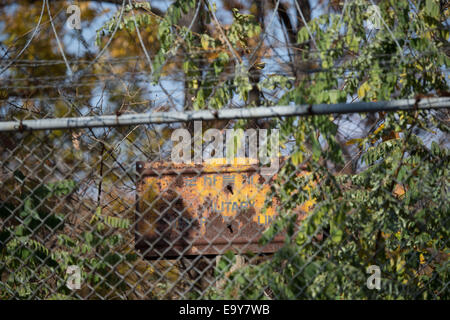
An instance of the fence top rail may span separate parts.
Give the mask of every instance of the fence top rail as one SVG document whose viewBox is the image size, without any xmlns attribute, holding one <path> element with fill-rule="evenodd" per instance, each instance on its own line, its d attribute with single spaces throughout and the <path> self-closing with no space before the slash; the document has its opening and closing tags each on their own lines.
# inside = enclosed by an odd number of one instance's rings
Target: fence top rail
<svg viewBox="0 0 450 320">
<path fill-rule="evenodd" d="M 210 121 L 215 120 L 246 119 L 278 117 L 289 116 L 305 116 L 327 114 L 360 113 L 365 113 L 385 111 L 410 111 L 422 109 L 429 109 L 450 108 L 450 97 L 437 97 L 435 98 L 425 98 L 407 99 L 390 101 L 368 102 L 342 103 L 333 104 L 297 105 L 265 107 L 243 108 L 235 108 L 215 110 L 181 111 L 139 113 L 138 114 L 104 115 L 80 117 L 42 119 L 30 120 L 0 121 L 0 132 L 47 130 L 123 126 L 153 124 L 165 123 L 186 122 L 198 120 Z"/>
</svg>

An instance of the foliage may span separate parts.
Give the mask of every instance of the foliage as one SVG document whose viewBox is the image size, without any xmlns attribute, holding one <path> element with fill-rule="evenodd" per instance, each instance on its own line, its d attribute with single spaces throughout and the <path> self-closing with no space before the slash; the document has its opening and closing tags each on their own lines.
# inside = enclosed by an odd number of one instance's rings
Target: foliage
<svg viewBox="0 0 450 320">
<path fill-rule="evenodd" d="M 285 141 L 294 136 L 298 147 L 291 155 L 290 160 L 278 175 L 271 195 L 279 199 L 279 217 L 261 239 L 261 245 L 270 242 L 279 232 L 286 235 L 286 245 L 269 260 L 257 266 L 249 265 L 231 274 L 221 297 L 227 298 L 328 299 L 449 299 L 448 291 L 443 288 L 448 284 L 449 258 L 448 244 L 450 225 L 449 218 L 449 150 L 435 142 L 425 143 L 421 138 L 425 132 L 448 134 L 448 125 L 437 120 L 433 112 L 400 112 L 379 115 L 378 126 L 365 137 L 347 144 L 356 144 L 361 157 L 358 171 L 350 174 L 336 174 L 323 159 L 339 164 L 343 161 L 341 148 L 336 139 L 337 127 L 332 116 L 316 116 L 306 119 L 284 119 L 279 122 Z M 419 94 L 431 95 L 449 90 L 443 70 L 448 68 L 449 60 L 442 48 L 449 37 L 442 23 L 448 18 L 448 11 L 439 12 L 439 1 L 426 1 L 415 7 L 408 1 L 380 1 L 381 14 L 387 26 L 373 33 L 364 28 L 363 20 L 367 7 L 367 1 L 349 2 L 345 15 L 324 14 L 309 23 L 298 32 L 298 42 L 311 46 L 310 31 L 317 44 L 316 50 L 305 51 L 305 59 L 317 58 L 324 72 L 303 79 L 293 88 L 286 79 L 278 83 L 286 89 L 279 104 L 298 103 L 329 103 L 344 102 L 355 96 L 361 100 L 372 101 L 415 97 Z M 369 265 L 379 265 L 382 275 L 381 290 L 371 290 L 365 285 L 369 274 L 365 271 Z M 301 223 L 297 208 L 312 196 L 317 203 Z M 295 174 L 301 163 L 313 174 L 299 176 Z"/>
<path fill-rule="evenodd" d="M 69 201 L 68 197 L 77 189 L 74 180 L 64 180 L 54 183 L 42 184 L 33 190 L 21 193 L 20 204 L 17 208 L 14 202 L 2 202 L 0 208 L 0 218 L 4 220 L 4 226 L 0 231 L 0 274 L 2 281 L 0 285 L 0 299 L 15 298 L 25 299 L 34 298 L 72 298 L 72 293 L 66 286 L 67 276 L 66 271 L 69 265 L 79 266 L 82 271 L 82 277 L 84 285 L 89 285 L 95 288 L 98 293 L 107 293 L 113 285 L 119 291 L 126 288 L 122 278 L 109 271 L 123 261 L 133 262 L 136 258 L 134 254 L 120 249 L 124 242 L 123 236 L 119 233 L 110 231 L 120 228 L 128 228 L 129 221 L 114 217 L 102 217 L 100 207 L 91 220 L 92 230 L 85 230 L 79 238 L 75 235 L 70 236 L 62 232 L 68 223 L 68 218 L 62 213 L 50 209 L 50 201 Z M 18 177 L 24 179 L 20 172 L 16 172 Z"/>
<path fill-rule="evenodd" d="M 387 100 L 448 95 L 448 27 L 449 9 L 436 0 L 417 1 L 395 0 L 378 2 L 383 23 L 380 30 L 366 28 L 371 1 L 346 1 L 345 9 L 330 10 L 307 22 L 297 21 L 296 43 L 286 43 L 284 50 L 290 58 L 291 72 L 273 72 L 278 62 L 263 30 L 262 15 L 252 3 L 247 10 L 231 9 L 231 23 L 225 27 L 217 23 L 215 1 L 176 0 L 163 12 L 156 13 L 148 2 L 133 2 L 119 9 L 98 29 L 95 43 L 97 52 L 107 51 L 92 67 L 89 63 L 96 55 L 90 46 L 77 53 L 65 50 L 74 72 L 90 69 L 78 81 L 66 81 L 67 66 L 51 62 L 61 58 L 51 36 L 33 40 L 20 59 L 46 61 L 43 65 L 14 64 L 7 72 L 8 87 L 0 91 L 2 117 L 15 119 L 125 113 L 156 110 L 153 97 L 143 94 L 144 89 L 155 85 L 168 76 L 184 79 L 184 100 L 181 109 L 218 109 L 233 106 L 308 104 Z M 448 176 L 448 147 L 422 139 L 427 135 L 448 137 L 448 122 L 439 119 L 437 112 L 398 112 L 393 114 L 378 113 L 363 137 L 342 142 L 339 137 L 338 115 L 280 119 L 264 123 L 281 130 L 281 146 L 294 141 L 289 160 L 278 176 L 272 192 L 279 202 L 279 217 L 261 239 L 264 244 L 280 233 L 286 234 L 286 244 L 271 259 L 230 272 L 233 253 L 226 254 L 217 266 L 216 275 L 228 278 L 223 290 L 212 289 L 207 296 L 214 298 L 406 298 L 447 298 L 449 221 Z M 121 232 L 131 229 L 129 219 L 106 214 L 101 199 L 96 203 L 88 196 L 82 199 L 88 208 L 88 227 L 73 235 L 66 232 L 69 225 L 64 206 L 76 192 L 79 181 L 55 179 L 53 183 L 42 183 L 57 167 L 51 164 L 36 165 L 29 152 L 41 159 L 48 159 L 48 150 L 58 150 L 57 160 L 67 167 L 65 176 L 81 173 L 100 181 L 89 181 L 124 195 L 114 189 L 116 181 L 130 174 L 121 164 L 136 160 L 134 147 L 139 135 L 134 129 L 119 128 L 111 130 L 82 130 L 66 136 L 62 131 L 21 133 L 2 136 L 0 150 L 2 157 L 21 140 L 24 146 L 13 153 L 23 166 L 15 172 L 13 185 L 2 181 L 0 211 L 0 298 L 70 298 L 74 295 L 65 287 L 67 265 L 80 265 L 87 284 L 103 297 L 122 297 L 126 295 L 126 276 L 136 256 Z M 27 42 L 27 34 L 34 28 L 42 2 L 20 1 L 0 13 L 2 41 L 8 48 L 5 57 L 19 51 Z M 155 159 L 171 133 L 171 128 L 144 128 L 148 142 L 138 148 L 150 161 Z M 382 270 L 382 291 L 368 290 L 366 267 L 377 264 Z M 82 2 L 83 25 L 89 25 L 110 11 Z M 344 152 L 348 146 L 355 148 L 356 170 L 344 174 L 336 168 L 344 165 Z M 313 197 L 316 204 L 301 222 L 298 207 Z M 105 92 L 106 108 L 91 105 L 91 98 L 99 91 Z M 169 292 L 172 288 L 153 270 L 149 270 L 162 292 Z M 55 28 L 62 39 L 84 35 L 68 32 L 60 23 Z M 98 81 L 105 73 L 121 79 L 101 87 Z M 52 12 L 63 12 L 69 1 L 52 2 Z M 130 70 L 148 70 L 144 78 L 127 77 Z M 135 61 L 129 58 L 142 53 L 143 46 L 149 59 Z M 63 80 L 40 84 L 50 74 Z M 355 115 L 352 121 L 369 121 L 371 116 Z M 296 174 L 304 164 L 311 174 L 300 176 Z M 121 206 L 120 200 L 111 200 L 112 211 Z M 192 26 L 184 21 L 198 13 Z M 111 66 L 115 59 L 124 59 L 124 64 Z M 29 99 L 21 107 L 15 104 L 21 98 Z M 157 105 L 165 111 L 179 106 Z M 1 167 L 11 168 L 7 158 Z M 112 168 L 116 166 L 121 168 L 120 176 Z M 224 10 L 233 5 L 223 1 Z M 132 285 L 138 287 L 139 279 L 133 279 Z M 51 33 L 47 22 L 42 28 Z M 44 22 L 51 19 L 44 11 Z"/>
</svg>

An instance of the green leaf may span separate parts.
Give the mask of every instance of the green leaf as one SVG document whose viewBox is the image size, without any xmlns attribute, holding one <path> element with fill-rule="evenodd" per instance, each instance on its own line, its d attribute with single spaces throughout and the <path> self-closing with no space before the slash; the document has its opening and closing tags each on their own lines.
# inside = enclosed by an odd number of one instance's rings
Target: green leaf
<svg viewBox="0 0 450 320">
<path fill-rule="evenodd" d="M 297 37 L 297 43 L 300 44 L 301 44 L 309 40 L 309 34 L 308 30 L 304 25 L 299 31 Z"/>
<path fill-rule="evenodd" d="M 426 13 L 430 15 L 431 17 L 435 18 L 439 18 L 440 13 L 440 9 L 439 4 L 437 0 L 426 0 Z"/>
<path fill-rule="evenodd" d="M 312 150 L 313 160 L 315 161 L 319 160 L 322 153 L 322 149 L 320 144 L 318 140 L 315 136 L 316 135 L 312 134 Z"/>
<path fill-rule="evenodd" d="M 228 272 L 229 271 L 236 260 L 236 258 L 233 252 L 231 251 L 227 251 L 220 259 L 220 260 L 215 270 L 216 277 L 217 276 L 224 276 L 226 272 Z"/>
<path fill-rule="evenodd" d="M 332 242 L 337 243 L 338 243 L 342 240 L 344 233 L 344 222 L 345 214 L 343 210 L 340 210 L 337 214 L 336 213 L 330 223 L 330 233 Z"/>
</svg>

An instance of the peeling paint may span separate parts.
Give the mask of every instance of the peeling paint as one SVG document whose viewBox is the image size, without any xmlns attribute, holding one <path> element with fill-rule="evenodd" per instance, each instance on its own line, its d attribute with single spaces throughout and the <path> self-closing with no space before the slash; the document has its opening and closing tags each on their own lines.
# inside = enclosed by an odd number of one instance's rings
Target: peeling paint
<svg viewBox="0 0 450 320">
<path fill-rule="evenodd" d="M 226 159 L 216 159 L 205 162 L 201 165 L 189 165 L 158 162 L 150 163 L 137 162 L 137 170 L 140 176 L 138 184 L 138 212 L 143 216 L 136 224 L 137 247 L 147 251 L 147 257 L 190 255 L 200 255 L 221 254 L 229 249 L 257 252 L 274 252 L 282 245 L 284 237 L 280 236 L 267 246 L 261 248 L 257 242 L 261 235 L 277 215 L 275 208 L 277 202 L 275 198 L 270 199 L 271 204 L 264 213 L 262 210 L 270 190 L 270 182 L 261 177 L 257 163 L 254 159 L 236 159 L 234 164 L 225 164 Z"/>
</svg>

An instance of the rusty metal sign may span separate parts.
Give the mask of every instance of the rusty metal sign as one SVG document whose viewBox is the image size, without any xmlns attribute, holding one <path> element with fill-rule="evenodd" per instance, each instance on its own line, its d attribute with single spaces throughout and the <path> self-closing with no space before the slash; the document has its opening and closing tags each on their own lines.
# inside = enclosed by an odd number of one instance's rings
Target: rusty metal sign
<svg viewBox="0 0 450 320">
<path fill-rule="evenodd" d="M 223 164 L 223 159 L 215 159 L 219 161 L 204 163 L 200 165 L 175 165 L 171 163 L 154 162 L 150 163 L 137 162 L 137 171 L 140 177 L 137 187 L 137 202 L 136 247 L 144 253 L 147 258 L 210 255 L 222 254 L 228 250 L 242 252 L 272 253 L 280 248 L 284 240 L 284 236 L 280 235 L 269 244 L 263 247 L 258 244 L 258 240 L 276 215 L 274 207 L 276 200 L 271 198 L 273 205 L 262 211 L 270 189 L 270 182 L 261 176 L 255 163 L 237 164 Z"/>
</svg>

